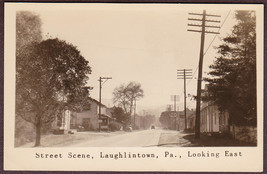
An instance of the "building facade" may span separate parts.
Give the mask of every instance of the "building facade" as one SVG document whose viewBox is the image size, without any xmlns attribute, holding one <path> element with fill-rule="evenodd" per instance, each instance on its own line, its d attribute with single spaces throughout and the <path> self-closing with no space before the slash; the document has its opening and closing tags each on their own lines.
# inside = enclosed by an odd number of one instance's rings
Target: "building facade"
<svg viewBox="0 0 267 174">
<path fill-rule="evenodd" d="M 229 131 L 229 116 L 228 112 L 223 112 L 219 111 L 218 106 L 211 102 L 204 102 L 206 103 L 202 103 L 200 115 L 200 131 L 203 132 L 210 132 L 208 133 L 217 132 L 225 132 Z"/>
<path fill-rule="evenodd" d="M 86 108 L 80 112 L 71 112 L 70 110 L 64 109 L 66 110 L 62 112 L 62 115 L 58 116 L 54 122 L 52 124 L 52 129 L 55 130 L 60 130 L 66 132 L 67 132 L 72 129 L 81 129 L 87 131 L 94 131 L 99 130 L 99 126 L 101 130 L 107 130 L 109 124 L 113 119 L 111 116 L 111 109 L 102 104 L 101 107 L 101 115 L 99 118 L 99 103 L 98 101 L 94 99 L 89 97 L 88 100 Z"/>
<path fill-rule="evenodd" d="M 111 113 L 111 109 L 102 104 L 101 107 L 101 115 L 99 118 L 99 102 L 96 100 L 92 98 L 88 98 L 89 109 L 86 109 L 80 112 L 73 114 L 73 116 L 71 119 L 70 123 L 72 128 L 79 128 L 79 126 L 85 127 L 84 128 L 84 129 L 90 131 L 94 131 L 99 130 L 99 126 L 101 130 L 105 130 L 108 129 L 108 126 L 111 120 L 112 120 Z"/>
</svg>

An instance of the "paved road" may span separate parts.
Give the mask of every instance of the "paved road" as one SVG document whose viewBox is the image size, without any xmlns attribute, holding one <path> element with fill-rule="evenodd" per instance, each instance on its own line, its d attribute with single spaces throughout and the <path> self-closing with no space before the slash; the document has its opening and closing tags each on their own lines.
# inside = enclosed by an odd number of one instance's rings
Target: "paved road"
<svg viewBox="0 0 267 174">
<path fill-rule="evenodd" d="M 147 130 L 132 132 L 127 133 L 119 135 L 116 135 L 109 137 L 93 140 L 88 140 L 88 141 L 76 144 L 72 144 L 71 147 L 141 147 L 154 146 L 158 145 L 160 137 L 161 134 L 163 130 L 153 129 L 151 130 Z"/>
</svg>

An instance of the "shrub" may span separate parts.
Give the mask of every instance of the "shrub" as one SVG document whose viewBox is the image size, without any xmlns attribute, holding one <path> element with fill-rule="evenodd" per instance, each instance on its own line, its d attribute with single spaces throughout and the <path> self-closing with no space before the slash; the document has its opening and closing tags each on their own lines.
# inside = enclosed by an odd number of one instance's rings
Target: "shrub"
<svg viewBox="0 0 267 174">
<path fill-rule="evenodd" d="M 120 123 L 116 122 L 111 122 L 108 126 L 110 131 L 116 131 L 120 130 L 122 126 L 121 125 Z"/>
</svg>

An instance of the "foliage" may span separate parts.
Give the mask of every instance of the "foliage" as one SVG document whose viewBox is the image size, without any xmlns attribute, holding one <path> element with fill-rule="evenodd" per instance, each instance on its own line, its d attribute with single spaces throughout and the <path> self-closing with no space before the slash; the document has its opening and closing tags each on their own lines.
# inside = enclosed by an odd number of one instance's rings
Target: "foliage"
<svg viewBox="0 0 267 174">
<path fill-rule="evenodd" d="M 18 50 L 22 47 L 32 42 L 39 42 L 42 40 L 41 21 L 40 17 L 37 15 L 31 12 L 27 11 L 18 11 L 16 15 L 16 49 Z"/>
<path fill-rule="evenodd" d="M 116 131 L 120 130 L 122 126 L 121 125 L 120 123 L 116 122 L 111 122 L 111 124 L 110 122 L 108 126 L 110 131 Z"/>
<path fill-rule="evenodd" d="M 113 119 L 114 117 L 116 121 L 124 125 L 127 125 L 125 124 L 129 123 L 130 119 L 130 116 L 124 112 L 124 111 L 121 107 L 117 107 L 115 105 L 112 109 L 112 112 L 111 112 Z"/>
<path fill-rule="evenodd" d="M 124 85 L 124 84 L 114 89 L 113 94 L 114 97 L 113 98 L 114 104 L 118 104 L 118 106 L 122 107 L 125 113 L 132 115 L 133 108 L 134 102 L 135 101 L 143 97 L 144 95 L 143 89 L 141 89 L 141 84 L 136 82 L 131 82 L 126 85 Z"/>
<path fill-rule="evenodd" d="M 18 11 L 16 14 L 16 50 L 17 52 L 25 46 L 33 42 L 40 42 L 42 39 L 41 20 L 39 16 L 31 12 L 27 11 Z M 34 140 L 35 134 L 34 130 L 34 126 L 30 123 L 24 120 L 16 113 L 15 118 L 15 146 L 19 146 L 28 142 Z"/>
<path fill-rule="evenodd" d="M 162 112 L 160 116 L 159 120 L 163 127 L 170 128 L 170 122 L 171 120 L 170 115 L 171 111 L 164 111 L 166 112 Z"/>
<path fill-rule="evenodd" d="M 36 147 L 40 144 L 40 128 L 51 123 L 56 117 L 62 115 L 63 110 L 79 110 L 83 102 L 87 99 L 89 92 L 89 87 L 85 86 L 88 79 L 87 75 L 91 73 L 91 69 L 88 64 L 88 62 L 80 54 L 76 47 L 59 39 L 50 39 L 37 43 L 33 43 L 28 45 L 17 51 L 16 70 L 16 114 L 20 115 L 25 120 L 32 123 L 36 126 Z"/>
<path fill-rule="evenodd" d="M 234 26 L 231 34 L 223 39 L 223 44 L 218 47 L 218 51 L 219 55 L 213 65 L 209 66 L 212 70 L 209 74 L 213 77 L 204 79 L 209 82 L 208 89 L 208 96 L 204 99 L 214 101 L 218 106 L 221 111 L 224 110 L 228 111 L 230 116 L 230 123 L 238 125 L 256 125 L 256 33 L 255 29 L 256 25 L 255 11 L 236 11 L 235 17 L 238 23 Z"/>
</svg>

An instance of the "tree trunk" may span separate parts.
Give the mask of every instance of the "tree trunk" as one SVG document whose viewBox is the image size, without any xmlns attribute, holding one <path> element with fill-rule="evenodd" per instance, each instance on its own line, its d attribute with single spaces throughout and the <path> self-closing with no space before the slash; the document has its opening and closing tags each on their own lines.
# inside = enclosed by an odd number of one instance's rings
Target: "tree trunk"
<svg viewBox="0 0 267 174">
<path fill-rule="evenodd" d="M 36 139 L 34 147 L 35 146 L 36 147 L 40 146 L 41 134 L 41 121 L 40 116 L 37 116 L 37 122 L 35 126 L 36 126 Z"/>
</svg>

